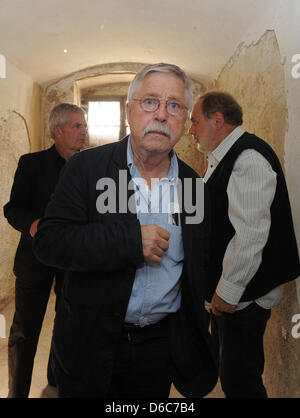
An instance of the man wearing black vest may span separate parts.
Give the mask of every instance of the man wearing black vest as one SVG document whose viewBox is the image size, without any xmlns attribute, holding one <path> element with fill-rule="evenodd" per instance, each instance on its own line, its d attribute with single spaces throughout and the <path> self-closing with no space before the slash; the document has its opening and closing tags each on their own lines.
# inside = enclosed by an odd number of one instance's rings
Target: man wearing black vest
<svg viewBox="0 0 300 418">
<path fill-rule="evenodd" d="M 4 207 L 4 214 L 11 226 L 22 233 L 14 261 L 14 272 L 16 276 L 15 291 L 15 311 L 8 343 L 9 391 L 8 398 L 27 398 L 29 394 L 34 360 L 40 333 L 53 281 L 55 276 L 55 284 L 56 300 L 58 301 L 62 284 L 63 274 L 60 270 L 46 266 L 38 261 L 32 251 L 32 239 L 36 233 L 38 225 L 58 181 L 60 173 L 66 162 L 73 154 L 84 146 L 87 136 L 87 125 L 84 111 L 80 107 L 66 103 L 61 103 L 53 108 L 50 115 L 49 124 L 51 135 L 55 142 L 49 149 L 21 156 L 15 175 L 9 202 Z M 54 387 L 55 383 L 51 370 L 51 357 L 49 357 L 48 368 L 48 383 Z"/>
<path fill-rule="evenodd" d="M 227 398 L 255 398 L 268 397 L 262 379 L 264 364 L 263 336 L 272 307 L 280 302 L 284 283 L 296 279 L 300 274 L 299 258 L 286 183 L 280 163 L 275 153 L 268 144 L 256 136 L 242 130 L 242 109 L 232 96 L 221 92 L 208 92 L 197 101 L 192 112 L 190 134 L 194 136 L 200 151 L 207 152 L 208 168 L 204 177 L 211 199 L 212 222 L 211 231 L 211 247 L 206 294 L 207 304 L 211 309 L 211 326 L 222 388 Z"/>
</svg>

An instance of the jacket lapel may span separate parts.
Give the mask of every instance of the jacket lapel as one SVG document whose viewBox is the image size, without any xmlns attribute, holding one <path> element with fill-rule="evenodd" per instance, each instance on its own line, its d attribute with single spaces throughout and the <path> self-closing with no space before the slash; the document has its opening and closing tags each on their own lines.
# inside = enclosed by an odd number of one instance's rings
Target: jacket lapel
<svg viewBox="0 0 300 418">
<path fill-rule="evenodd" d="M 114 151 L 108 173 L 109 173 L 109 177 L 113 179 L 116 185 L 116 189 L 118 194 L 117 201 L 117 213 L 124 215 L 129 219 L 136 218 L 136 213 L 132 213 L 128 208 L 128 203 L 129 199 L 133 201 L 134 190 L 130 186 L 131 176 L 127 164 L 127 155 L 128 135 L 118 143 Z M 122 196 L 120 200 L 120 196 Z"/>
</svg>

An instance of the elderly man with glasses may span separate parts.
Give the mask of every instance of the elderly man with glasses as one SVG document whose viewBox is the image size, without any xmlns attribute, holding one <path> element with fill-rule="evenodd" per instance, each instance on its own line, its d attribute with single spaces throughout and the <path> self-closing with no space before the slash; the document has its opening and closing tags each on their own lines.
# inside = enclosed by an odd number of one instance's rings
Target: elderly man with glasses
<svg viewBox="0 0 300 418">
<path fill-rule="evenodd" d="M 205 272 L 207 222 L 206 217 L 192 216 L 191 207 L 196 211 L 203 206 L 204 193 L 199 193 L 201 181 L 195 172 L 177 157 L 172 147 L 180 140 L 193 100 L 192 83 L 178 66 L 166 64 L 156 64 L 144 68 L 135 77 L 129 88 L 126 110 L 131 133 L 121 141 L 81 152 L 69 161 L 44 218 L 40 223 L 34 242 L 35 253 L 42 262 L 63 269 L 66 273 L 62 298 L 57 314 L 53 340 L 54 372 L 61 397 L 154 398 L 168 398 L 172 380 L 184 396 L 204 396 L 214 387 L 217 377 L 210 350 L 210 338 L 202 288 Z M 125 188 L 128 193 L 128 205 L 126 211 L 120 197 Z M 115 201 L 115 206 L 106 206 L 104 196 Z M 103 188 L 103 181 L 107 181 L 108 189 Z M 187 199 L 195 205 L 185 204 Z"/>
</svg>

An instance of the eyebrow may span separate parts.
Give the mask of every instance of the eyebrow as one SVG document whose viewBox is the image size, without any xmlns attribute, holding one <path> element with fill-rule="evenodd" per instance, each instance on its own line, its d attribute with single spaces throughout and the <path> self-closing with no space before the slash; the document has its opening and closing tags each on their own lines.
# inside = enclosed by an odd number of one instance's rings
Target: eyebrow
<svg viewBox="0 0 300 418">
<path fill-rule="evenodd" d="M 154 93 L 148 93 L 143 96 L 143 97 L 147 98 L 148 97 L 152 97 L 161 99 L 161 98 L 158 94 Z M 167 100 L 174 100 L 178 102 L 183 103 L 179 98 L 172 96 L 171 97 L 167 97 L 166 101 Z"/>
<path fill-rule="evenodd" d="M 181 100 L 173 96 L 170 97 L 166 99 L 169 100 L 174 100 L 179 102 L 182 103 Z"/>
<path fill-rule="evenodd" d="M 76 126 L 87 125 L 87 123 L 75 122 L 74 122 L 73 126 Z"/>
</svg>

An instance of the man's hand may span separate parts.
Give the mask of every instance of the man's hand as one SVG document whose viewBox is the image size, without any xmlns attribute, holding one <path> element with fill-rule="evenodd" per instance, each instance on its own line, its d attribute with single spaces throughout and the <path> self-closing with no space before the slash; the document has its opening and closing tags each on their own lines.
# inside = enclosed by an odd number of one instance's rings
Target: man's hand
<svg viewBox="0 0 300 418">
<path fill-rule="evenodd" d="M 40 220 L 41 219 L 36 219 L 31 225 L 29 232 L 32 238 L 33 238 L 37 231 L 37 227 Z"/>
<path fill-rule="evenodd" d="M 169 232 L 163 228 L 156 225 L 146 225 L 142 226 L 141 225 L 142 241 L 144 258 L 146 262 L 153 262 L 160 263 L 162 257 L 169 247 L 168 241 L 170 236 Z"/>
<path fill-rule="evenodd" d="M 219 316 L 220 316 L 224 313 L 231 313 L 235 312 L 237 305 L 232 305 L 226 302 L 220 297 L 218 296 L 216 292 L 215 292 L 212 299 L 211 304 L 212 311 L 214 315 Z"/>
</svg>

